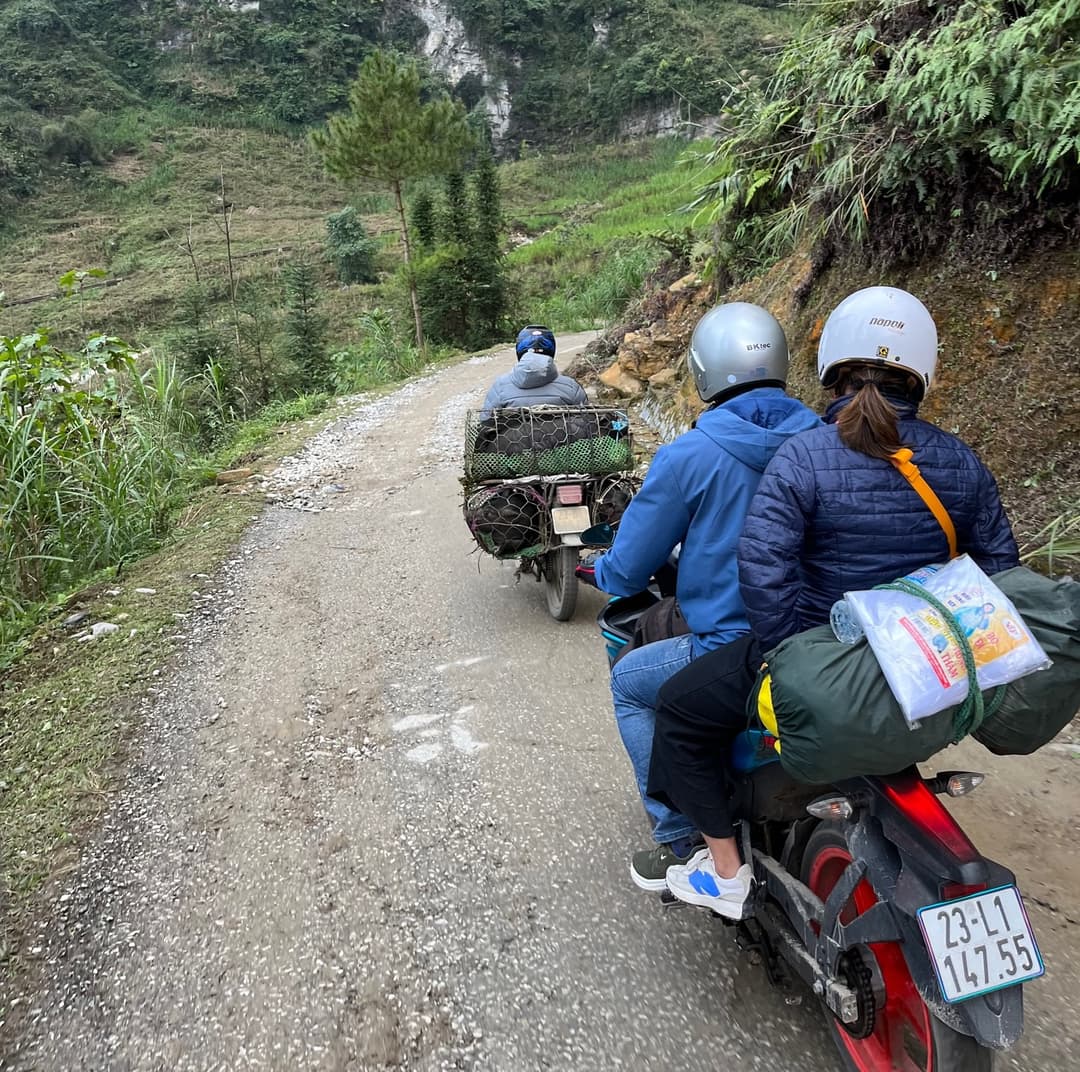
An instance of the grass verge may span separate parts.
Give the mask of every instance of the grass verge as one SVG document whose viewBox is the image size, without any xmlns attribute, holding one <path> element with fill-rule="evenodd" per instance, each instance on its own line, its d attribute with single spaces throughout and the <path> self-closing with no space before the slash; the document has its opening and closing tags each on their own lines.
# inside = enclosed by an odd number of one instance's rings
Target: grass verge
<svg viewBox="0 0 1080 1072">
<path fill-rule="evenodd" d="M 167 542 L 155 552 L 123 568 L 104 573 L 56 605 L 28 639 L 21 656 L 0 684 L 0 860 L 3 870 L 0 892 L 4 898 L 0 956 L 7 965 L 22 923 L 41 887 L 76 866 L 80 836 L 101 812 L 121 782 L 121 763 L 147 682 L 170 660 L 184 636 L 184 618 L 192 612 L 195 591 L 205 595 L 214 582 L 210 580 L 248 525 L 263 509 L 263 498 L 240 485 L 209 485 L 193 492 Z M 288 403 L 241 427 L 232 444 L 214 459 L 216 467 L 241 460 L 257 471 L 268 468 L 342 414 L 337 406 L 314 417 L 310 400 L 304 406 L 290 409 Z M 96 621 L 119 625 L 118 631 L 89 642 L 77 640 Z M 75 626 L 62 624 L 74 612 L 88 615 Z"/>
</svg>

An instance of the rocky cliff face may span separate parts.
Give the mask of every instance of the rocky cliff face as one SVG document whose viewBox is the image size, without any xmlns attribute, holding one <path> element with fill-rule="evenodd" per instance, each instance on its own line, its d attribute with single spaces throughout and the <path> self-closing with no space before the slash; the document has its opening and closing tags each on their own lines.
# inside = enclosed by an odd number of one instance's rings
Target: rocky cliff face
<svg viewBox="0 0 1080 1072">
<path fill-rule="evenodd" d="M 463 24 L 452 12 L 446 0 L 415 0 L 415 12 L 427 28 L 426 36 L 421 44 L 420 51 L 453 85 L 470 75 L 476 76 L 484 86 L 483 103 L 496 141 L 504 137 L 509 127 L 511 115 L 511 98 L 506 80 L 492 75 L 489 64 L 481 52 L 470 40 Z"/>
<path fill-rule="evenodd" d="M 975 446 L 998 479 L 1019 537 L 1030 536 L 1068 503 L 1080 500 L 1080 252 L 1064 248 L 1046 251 L 1000 270 L 934 263 L 882 274 L 852 262 L 836 266 L 816 280 L 809 256 L 793 254 L 761 276 L 721 296 L 692 274 L 649 296 L 628 321 L 599 342 L 593 358 L 595 389 L 601 399 L 632 403 L 667 440 L 687 429 L 702 407 L 686 370 L 685 355 L 696 320 L 720 300 L 746 300 L 768 307 L 786 328 L 793 353 L 789 390 L 820 410 L 826 400 L 816 378 L 816 348 L 826 315 L 844 296 L 863 286 L 879 282 L 907 288 L 925 301 L 937 322 L 942 351 L 937 380 L 920 414 Z M 605 368 L 602 355 L 615 355 Z"/>
</svg>

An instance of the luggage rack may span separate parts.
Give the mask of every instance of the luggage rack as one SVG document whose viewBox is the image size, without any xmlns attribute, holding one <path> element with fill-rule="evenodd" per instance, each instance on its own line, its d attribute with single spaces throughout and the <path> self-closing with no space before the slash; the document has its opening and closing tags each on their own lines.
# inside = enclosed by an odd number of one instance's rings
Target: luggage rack
<svg viewBox="0 0 1080 1072">
<path fill-rule="evenodd" d="M 625 412 L 614 408 L 586 407 L 526 407 L 468 411 L 466 418 L 463 483 L 470 486 L 493 480 L 514 480 L 532 476 L 599 475 L 633 470 L 634 462 L 629 420 Z"/>
</svg>

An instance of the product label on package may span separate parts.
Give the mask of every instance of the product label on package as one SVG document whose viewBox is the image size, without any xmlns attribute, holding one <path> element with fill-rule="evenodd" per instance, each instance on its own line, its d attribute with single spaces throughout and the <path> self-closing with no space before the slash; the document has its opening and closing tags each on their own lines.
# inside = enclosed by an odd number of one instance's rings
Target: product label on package
<svg viewBox="0 0 1080 1072">
<path fill-rule="evenodd" d="M 962 651 L 940 612 L 915 593 L 897 592 L 884 587 L 867 591 L 845 593 L 845 600 L 863 630 L 905 718 L 910 724 L 963 701 L 969 685 Z M 929 566 L 907 576 L 936 598 L 954 617 L 972 649 L 980 691 L 1007 684 L 1050 664 L 1046 654 L 1008 599 L 966 554 L 942 566 Z"/>
<path fill-rule="evenodd" d="M 982 590 L 956 592 L 943 601 L 957 620 L 972 648 L 976 667 L 983 666 L 1029 642 L 1026 632 L 1006 609 L 985 599 Z M 938 681 L 944 689 L 963 680 L 967 677 L 962 653 L 950 630 L 937 611 L 927 606 L 923 611 L 900 617 L 899 622 L 919 647 Z"/>
</svg>

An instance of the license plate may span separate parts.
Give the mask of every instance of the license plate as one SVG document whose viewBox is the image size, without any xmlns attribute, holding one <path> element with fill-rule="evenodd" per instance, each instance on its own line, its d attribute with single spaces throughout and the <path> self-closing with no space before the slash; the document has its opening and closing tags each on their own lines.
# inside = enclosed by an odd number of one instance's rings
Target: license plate
<svg viewBox="0 0 1080 1072">
<path fill-rule="evenodd" d="M 918 909 L 919 922 L 945 1001 L 954 1003 L 1040 977 L 1046 970 L 1018 890 L 1015 886 L 1006 886 L 960 899 Z"/>
<path fill-rule="evenodd" d="M 587 505 L 567 507 L 552 507 L 551 514 L 554 531 L 557 535 L 570 534 L 579 534 L 589 528 L 591 524 L 590 511 Z"/>
</svg>

